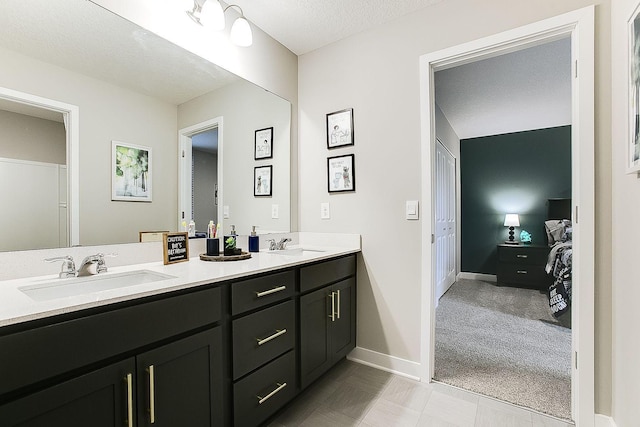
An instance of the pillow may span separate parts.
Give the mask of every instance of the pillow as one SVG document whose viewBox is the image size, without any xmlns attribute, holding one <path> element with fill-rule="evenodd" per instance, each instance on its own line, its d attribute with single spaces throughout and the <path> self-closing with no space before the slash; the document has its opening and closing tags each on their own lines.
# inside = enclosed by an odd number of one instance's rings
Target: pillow
<svg viewBox="0 0 640 427">
<path fill-rule="evenodd" d="M 548 243 L 551 246 L 559 242 L 571 241 L 572 237 L 572 225 L 570 220 L 565 219 L 561 220 L 549 220 L 545 221 L 545 230 L 547 235 Z"/>
</svg>

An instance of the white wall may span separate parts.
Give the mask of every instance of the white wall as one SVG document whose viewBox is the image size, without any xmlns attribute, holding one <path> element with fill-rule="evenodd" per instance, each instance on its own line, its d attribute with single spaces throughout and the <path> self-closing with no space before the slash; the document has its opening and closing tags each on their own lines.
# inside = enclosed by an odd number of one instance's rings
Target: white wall
<svg viewBox="0 0 640 427">
<path fill-rule="evenodd" d="M 264 90 L 247 81 L 239 81 L 220 89 L 213 91 L 180 105 L 178 109 L 178 125 L 180 129 L 218 117 L 223 117 L 222 138 L 223 188 L 222 203 L 230 208 L 230 218 L 222 220 L 224 232 L 228 232 L 231 224 L 235 225 L 239 234 L 249 234 L 252 225 L 256 225 L 258 231 L 290 231 L 290 147 L 289 140 L 291 121 L 291 106 L 289 102 Z M 273 159 L 254 160 L 254 144 L 255 130 L 262 129 L 273 126 Z M 272 197 L 254 197 L 253 188 L 254 167 L 273 165 L 272 186 Z M 272 204 L 279 205 L 279 218 L 272 220 L 271 209 Z"/>
<path fill-rule="evenodd" d="M 0 157 L 59 164 L 66 165 L 66 132 L 64 123 L 7 111 L 0 110 Z"/>
<path fill-rule="evenodd" d="M 177 107 L 144 95 L 3 49 L 0 49 L 0 63 L 12 65 L 0 67 L 0 86 L 79 106 L 80 140 L 80 244 L 86 245 L 133 242 L 138 241 L 138 230 L 174 229 L 177 206 Z M 153 203 L 111 202 L 111 140 L 147 146 L 153 148 Z"/>
<path fill-rule="evenodd" d="M 431 185 L 420 181 L 420 123 L 418 59 L 421 55 L 550 17 L 595 3 L 587 0 L 556 1 L 548 0 L 534 2 L 502 0 L 479 2 L 471 0 L 452 0 L 442 2 L 372 30 L 366 31 L 299 57 L 299 188 L 301 231 L 361 233 L 363 252 L 358 270 L 358 346 L 414 362 L 419 362 L 421 330 L 420 319 L 420 222 L 404 220 L 405 200 L 419 198 L 421 185 Z M 608 57 L 609 29 L 609 1 L 596 1 L 597 67 L 596 98 L 599 104 L 596 108 L 597 210 L 596 286 L 598 295 L 596 324 L 600 325 L 596 338 L 596 411 L 604 413 L 610 412 L 609 366 L 607 355 L 610 351 L 607 327 L 611 313 L 606 301 L 610 291 L 610 212 L 607 189 L 610 184 L 609 143 L 610 112 L 609 107 L 610 78 Z M 329 196 L 326 190 L 326 158 L 340 151 L 326 149 L 324 123 L 326 112 L 354 107 L 355 123 L 356 192 Z M 320 220 L 320 202 L 331 202 L 331 220 Z M 421 220 L 428 220 L 430 213 L 422 211 Z"/>
<path fill-rule="evenodd" d="M 627 119 L 628 113 L 627 83 L 628 79 L 627 56 L 627 20 L 637 4 L 637 0 L 614 0 L 612 4 L 612 63 L 612 120 L 613 164 L 613 278 L 613 404 L 612 415 L 618 427 L 637 426 L 640 419 L 640 407 L 639 403 L 640 391 L 640 342 L 638 335 L 637 326 L 640 322 L 640 312 L 637 305 L 640 300 L 640 277 L 637 270 L 638 258 L 637 243 L 640 239 L 640 228 L 637 224 L 640 217 L 640 177 L 636 174 L 625 174 L 626 160 L 626 148 L 629 144 Z"/>
</svg>

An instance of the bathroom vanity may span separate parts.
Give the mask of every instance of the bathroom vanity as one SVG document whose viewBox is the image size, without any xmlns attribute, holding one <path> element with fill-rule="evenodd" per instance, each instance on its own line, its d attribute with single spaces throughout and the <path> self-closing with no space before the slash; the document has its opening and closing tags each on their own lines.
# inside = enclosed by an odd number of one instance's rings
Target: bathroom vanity
<svg viewBox="0 0 640 427">
<path fill-rule="evenodd" d="M 264 422 L 355 347 L 356 321 L 356 259 L 358 248 L 303 252 L 292 255 L 258 252 L 250 260 L 233 263 L 209 263 L 191 258 L 190 262 L 173 265 L 147 264 L 144 268 L 174 278 L 100 293 L 35 302 L 31 314 L 25 304 L 21 316 L 8 318 L 10 300 L 3 298 L 0 338 L 0 423 L 4 426 L 208 426 L 254 426 Z M 17 293 L 25 280 L 1 282 L 3 297 L 14 294 L 19 308 L 23 297 Z M 141 266 L 128 266 L 117 270 L 134 270 Z"/>
</svg>

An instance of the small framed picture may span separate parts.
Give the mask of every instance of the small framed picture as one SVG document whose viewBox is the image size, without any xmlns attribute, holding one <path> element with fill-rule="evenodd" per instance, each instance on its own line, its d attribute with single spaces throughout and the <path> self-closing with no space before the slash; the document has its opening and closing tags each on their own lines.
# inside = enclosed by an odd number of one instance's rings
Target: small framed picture
<svg viewBox="0 0 640 427">
<path fill-rule="evenodd" d="M 634 11 L 628 22 L 629 43 L 628 56 L 628 68 L 629 72 L 628 89 L 628 108 L 629 114 L 628 121 L 629 131 L 627 153 L 627 173 L 635 173 L 640 172 L 640 3 Z"/>
<path fill-rule="evenodd" d="M 272 196 L 272 166 L 271 165 L 267 166 L 254 167 L 254 196 Z"/>
<path fill-rule="evenodd" d="M 112 141 L 112 200 L 117 201 L 133 201 L 152 202 L 152 153 L 151 148 L 117 141 Z"/>
<path fill-rule="evenodd" d="M 327 159 L 328 180 L 328 189 L 329 193 L 338 192 L 355 191 L 355 183 L 354 154 L 332 157 Z"/>
<path fill-rule="evenodd" d="M 273 127 L 263 129 L 257 130 L 256 129 L 255 134 L 254 142 L 255 140 L 254 159 L 256 160 L 265 159 L 269 159 L 273 157 L 272 151 L 273 137 Z"/>
<path fill-rule="evenodd" d="M 326 115 L 327 135 L 327 148 L 329 149 L 341 147 L 343 146 L 354 145 L 353 113 L 353 109 L 344 109 L 346 110 L 337 111 Z"/>
</svg>

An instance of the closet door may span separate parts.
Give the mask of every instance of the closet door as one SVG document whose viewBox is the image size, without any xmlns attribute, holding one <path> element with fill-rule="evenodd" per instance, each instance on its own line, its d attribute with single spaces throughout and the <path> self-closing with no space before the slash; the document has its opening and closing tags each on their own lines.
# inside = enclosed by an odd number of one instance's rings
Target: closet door
<svg viewBox="0 0 640 427">
<path fill-rule="evenodd" d="M 438 141 L 436 145 L 436 213 L 435 217 L 436 273 L 436 302 L 444 294 L 455 281 L 456 273 L 455 269 L 456 263 L 456 184 L 455 180 L 456 172 L 456 164 L 455 159 L 447 149 Z"/>
</svg>

